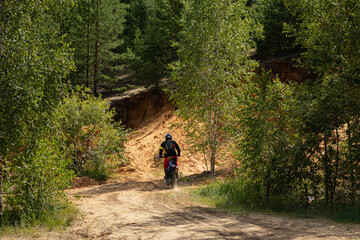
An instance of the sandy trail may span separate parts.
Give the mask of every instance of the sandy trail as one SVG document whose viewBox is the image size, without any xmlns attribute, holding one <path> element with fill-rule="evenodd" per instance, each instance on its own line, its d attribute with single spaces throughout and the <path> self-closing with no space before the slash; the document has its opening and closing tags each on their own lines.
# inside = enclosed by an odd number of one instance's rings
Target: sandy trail
<svg viewBox="0 0 360 240">
<path fill-rule="evenodd" d="M 183 149 L 180 165 L 183 175 L 198 182 L 200 175 L 206 168 L 200 160 L 202 156 L 191 154 L 186 149 L 185 139 L 180 130 L 170 130 L 170 125 L 179 122 L 170 110 L 164 110 L 155 120 L 136 130 L 131 136 L 126 146 L 128 159 L 131 163 L 127 166 L 118 169 L 116 182 L 100 185 L 80 188 L 69 191 L 71 199 L 80 210 L 82 217 L 74 221 L 70 227 L 63 231 L 39 232 L 29 235 L 8 236 L 2 239 L 112 239 L 214 239 L 360 239 L 360 226 L 353 224 L 340 224 L 325 220 L 296 219 L 260 214 L 232 214 L 198 204 L 191 200 L 187 190 L 192 184 L 187 181 L 180 181 L 178 189 L 172 190 L 164 184 L 162 162 L 157 160 L 158 148 L 167 132 L 171 132 L 176 140 Z"/>
<path fill-rule="evenodd" d="M 189 200 L 184 187 L 180 185 L 177 190 L 169 190 L 161 180 L 156 181 L 116 183 L 73 190 L 71 195 L 77 195 L 79 199 L 74 201 L 84 215 L 83 219 L 76 220 L 70 228 L 63 232 L 45 232 L 36 234 L 36 239 L 215 239 L 327 239 L 360 239 L 360 230 L 358 225 L 346 225 L 338 224 L 325 220 L 293 219 L 282 217 L 259 214 L 234 214 L 226 213 L 216 209 L 203 206 L 194 203 Z M 33 239 L 34 237 L 20 239 Z"/>
</svg>

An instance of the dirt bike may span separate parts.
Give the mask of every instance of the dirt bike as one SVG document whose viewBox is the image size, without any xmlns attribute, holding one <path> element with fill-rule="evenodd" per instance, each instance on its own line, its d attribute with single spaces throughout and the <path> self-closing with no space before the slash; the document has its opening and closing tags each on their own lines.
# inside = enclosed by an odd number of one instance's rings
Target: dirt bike
<svg viewBox="0 0 360 240">
<path fill-rule="evenodd" d="M 169 185 L 171 185 L 171 188 L 175 188 L 177 184 L 178 177 L 178 171 L 179 169 L 177 165 L 176 167 L 177 157 L 170 157 L 168 171 L 168 175 Z"/>
<path fill-rule="evenodd" d="M 176 167 L 177 160 L 177 157 L 175 156 L 171 156 L 173 157 L 168 157 L 169 161 L 168 167 L 167 169 L 167 173 L 165 179 L 167 183 L 167 184 L 171 186 L 171 188 L 175 188 L 177 184 L 178 177 L 178 173 L 179 169 L 177 165 Z"/>
</svg>

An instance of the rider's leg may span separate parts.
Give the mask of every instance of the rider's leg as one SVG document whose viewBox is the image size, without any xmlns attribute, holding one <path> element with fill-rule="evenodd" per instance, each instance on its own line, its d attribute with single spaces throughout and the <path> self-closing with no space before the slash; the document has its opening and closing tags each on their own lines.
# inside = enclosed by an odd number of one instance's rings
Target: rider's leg
<svg viewBox="0 0 360 240">
<path fill-rule="evenodd" d="M 167 184 L 169 185 L 170 184 L 168 174 L 169 176 L 169 173 L 168 168 L 164 168 L 165 175 L 164 179 L 165 179 Z"/>
<path fill-rule="evenodd" d="M 164 163 L 163 168 L 164 166 L 165 177 L 164 177 L 166 180 L 167 176 L 169 162 L 169 160 L 166 156 L 164 159 Z"/>
<path fill-rule="evenodd" d="M 164 168 L 164 172 L 165 174 L 164 179 L 166 179 L 168 175 L 168 168 Z"/>
</svg>

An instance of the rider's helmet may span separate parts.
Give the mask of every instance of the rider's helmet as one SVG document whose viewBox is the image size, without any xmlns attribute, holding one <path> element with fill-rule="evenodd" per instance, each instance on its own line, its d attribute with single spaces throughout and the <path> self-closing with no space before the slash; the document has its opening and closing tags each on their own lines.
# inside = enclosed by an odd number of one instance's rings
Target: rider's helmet
<svg viewBox="0 0 360 240">
<path fill-rule="evenodd" d="M 172 140 L 172 135 L 168 133 L 168 134 L 165 135 L 165 139 L 168 140 Z"/>
</svg>

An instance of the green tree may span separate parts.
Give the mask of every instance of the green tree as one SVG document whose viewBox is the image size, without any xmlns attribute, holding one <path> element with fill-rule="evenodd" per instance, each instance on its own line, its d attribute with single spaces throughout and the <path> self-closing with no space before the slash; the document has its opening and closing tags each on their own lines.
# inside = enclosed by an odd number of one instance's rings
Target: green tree
<svg viewBox="0 0 360 240">
<path fill-rule="evenodd" d="M 179 21 L 181 12 L 183 6 L 180 0 L 155 0 L 153 4 L 148 6 L 148 14 L 146 28 L 142 33 L 139 27 L 135 33 L 135 38 L 133 48 L 128 50 L 127 59 L 129 62 L 129 67 L 132 71 L 135 78 L 142 82 L 150 84 L 154 84 L 158 87 L 160 78 L 168 76 L 168 65 L 177 59 L 176 49 L 173 44 L 178 41 L 180 29 Z"/>
<path fill-rule="evenodd" d="M 225 128 L 234 111 L 237 107 L 236 94 L 241 91 L 242 81 L 246 81 L 251 75 L 256 63 L 248 58 L 247 52 L 253 47 L 253 42 L 250 38 L 253 31 L 250 27 L 251 20 L 246 5 L 246 1 L 233 1 L 223 0 L 207 1 L 184 1 L 185 10 L 181 21 L 182 33 L 178 45 L 179 61 L 173 65 L 172 78 L 176 84 L 176 89 L 172 97 L 173 101 L 178 108 L 178 112 L 187 122 L 186 129 L 194 146 L 205 153 L 210 160 L 212 173 L 214 173 L 217 155 L 222 143 L 226 140 Z"/>
<path fill-rule="evenodd" d="M 148 19 L 148 8 L 147 1 L 145 0 L 134 0 L 129 3 L 125 17 L 125 28 L 123 34 L 124 39 L 125 43 L 124 44 L 124 48 L 123 52 L 125 52 L 127 48 L 131 48 L 130 49 L 134 48 L 135 40 L 139 35 L 143 35 L 145 32 L 146 27 Z M 135 33 L 138 31 L 140 33 Z"/>
<path fill-rule="evenodd" d="M 292 158 L 296 138 L 294 137 L 293 130 L 289 116 L 289 102 L 287 100 L 291 99 L 292 89 L 285 84 L 281 83 L 278 79 L 272 80 L 267 73 L 262 73 L 262 76 L 255 77 L 253 81 L 244 86 L 244 94 L 239 100 L 242 106 L 239 111 L 237 121 L 238 151 L 237 155 L 241 164 L 241 171 L 247 174 L 247 178 L 256 186 L 264 187 L 264 195 L 267 201 L 269 201 L 270 193 L 286 194 L 291 188 L 291 183 L 296 180 L 292 171 Z"/>
<path fill-rule="evenodd" d="M 353 0 L 315 1 L 300 0 L 302 1 L 290 1 L 286 4 L 303 23 L 298 26 L 287 25 L 287 30 L 297 38 L 297 42 L 303 46 L 306 51 L 303 55 L 302 62 L 317 72 L 320 77 L 318 81 L 309 83 L 308 99 L 311 99 L 313 108 L 307 113 L 313 113 L 312 118 L 307 118 L 307 126 L 312 126 L 310 130 L 319 135 L 325 148 L 324 152 L 318 151 L 324 173 L 323 183 L 325 190 L 325 199 L 333 208 L 335 195 L 341 193 L 337 191 L 340 182 L 345 190 L 351 193 L 351 202 L 356 204 L 358 197 L 355 190 L 359 185 L 358 166 L 354 161 L 360 156 L 353 150 L 358 149 L 359 130 L 359 103 L 358 99 L 359 93 L 359 66 L 360 60 L 358 39 L 360 35 L 359 25 L 360 21 L 360 2 Z M 346 128 L 346 138 L 339 136 L 339 130 Z M 319 126 L 320 118 L 324 124 Z M 346 170 L 340 167 L 347 166 Z M 313 89 L 317 90 L 315 95 Z"/>
<path fill-rule="evenodd" d="M 12 180 L 8 175 L 3 175 L 5 170 L 11 166 L 21 168 L 26 165 L 36 168 L 35 163 L 39 157 L 42 138 L 48 131 L 49 122 L 51 118 L 51 113 L 62 97 L 64 86 L 62 81 L 73 68 L 72 56 L 68 45 L 63 41 L 63 37 L 59 33 L 59 26 L 54 17 L 56 11 L 66 11 L 73 1 L 43 1 L 5 0 L 0 3 L 1 12 L 0 21 L 1 25 L 0 38 L 0 139 L 0 164 L 2 168 L 1 173 L 5 185 L 15 187 L 17 182 Z M 28 201 L 23 201 L 21 207 L 25 209 L 29 207 L 27 214 L 31 214 L 34 204 Z M 33 194 L 39 189 L 29 188 L 26 194 Z M 31 171 L 24 172 L 23 180 L 28 178 Z M 22 198 L 30 200 L 28 195 Z M 45 207 L 42 202 L 38 207 Z M 27 186 L 19 185 L 19 189 Z M 17 160 L 12 161 L 15 157 Z"/>
<path fill-rule="evenodd" d="M 299 47 L 294 47 L 295 37 L 288 37 L 284 31 L 284 23 L 291 24 L 297 24 L 297 18 L 292 13 L 285 5 L 286 1 L 284 0 L 260 0 L 255 3 L 252 7 L 254 11 L 253 17 L 263 25 L 264 35 L 264 39 L 257 39 L 257 51 L 260 55 L 265 56 L 269 55 L 272 56 L 281 54 L 296 50 L 300 50 Z"/>
<path fill-rule="evenodd" d="M 316 2 L 305 0 L 300 1 L 287 1 L 287 7 L 291 10 L 293 14 L 299 18 L 302 24 L 298 25 L 287 24 L 287 30 L 289 34 L 293 34 L 297 39 L 297 43 L 301 44 L 306 51 L 302 59 L 305 64 L 317 71 L 319 75 L 328 74 L 338 74 L 344 77 L 358 78 L 360 58 L 358 54 L 360 46 L 356 43 L 360 34 L 359 25 L 360 19 L 359 15 L 360 9 L 360 3 L 355 0 L 334 0 L 330 1 L 322 0 Z"/>
<path fill-rule="evenodd" d="M 92 82 L 94 94 L 98 94 L 98 83 L 115 81 L 117 75 L 123 68 L 121 61 L 121 55 L 117 50 L 123 43 L 121 36 L 124 29 L 125 13 L 125 5 L 116 0 L 80 0 L 71 13 L 66 16 L 67 26 L 64 26 L 64 30 L 68 33 L 72 46 L 75 50 L 75 57 L 77 72 L 71 77 L 75 84 L 85 84 L 87 87 Z"/>
</svg>

